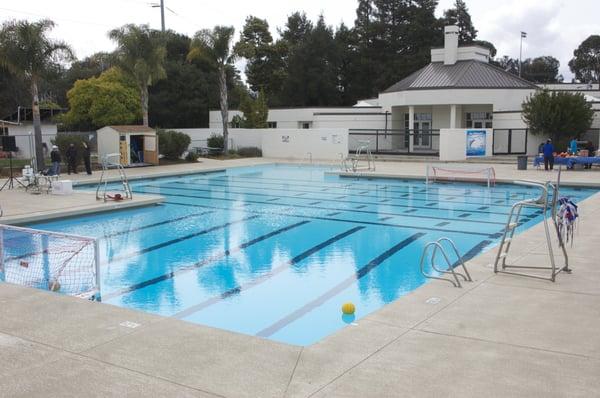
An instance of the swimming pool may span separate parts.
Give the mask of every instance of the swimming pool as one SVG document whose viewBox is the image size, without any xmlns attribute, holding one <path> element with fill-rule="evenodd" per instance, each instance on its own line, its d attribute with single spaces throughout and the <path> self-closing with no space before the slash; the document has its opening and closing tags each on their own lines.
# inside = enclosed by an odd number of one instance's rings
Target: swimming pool
<svg viewBox="0 0 600 398">
<path fill-rule="evenodd" d="M 501 185 L 490 188 L 474 184 L 426 184 L 421 180 L 394 180 L 345 178 L 326 174 L 327 168 L 284 165 L 267 165 L 170 178 L 140 180 L 132 183 L 134 193 L 162 194 L 167 199 L 162 205 L 85 216 L 35 224 L 30 227 L 100 238 L 102 302 L 297 345 L 309 345 L 395 300 L 426 282 L 419 270 L 419 258 L 425 244 L 444 236 L 451 238 L 468 259 L 498 243 L 511 203 L 539 193 L 525 186 Z M 564 188 L 561 192 L 579 202 L 596 191 L 577 188 Z M 541 221 L 540 213 L 529 209 L 519 230 L 524 230 Z M 349 301 L 356 304 L 356 319 L 342 316 L 340 306 Z"/>
</svg>

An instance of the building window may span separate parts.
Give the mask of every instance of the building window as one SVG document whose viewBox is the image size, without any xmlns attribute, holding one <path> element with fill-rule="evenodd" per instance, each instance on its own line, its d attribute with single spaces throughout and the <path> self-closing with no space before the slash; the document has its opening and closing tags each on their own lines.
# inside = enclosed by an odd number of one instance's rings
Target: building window
<svg viewBox="0 0 600 398">
<path fill-rule="evenodd" d="M 479 128 L 477 129 L 484 128 L 489 129 L 493 128 L 493 113 L 489 112 L 467 112 L 465 117 L 466 123 L 466 128 Z"/>
<path fill-rule="evenodd" d="M 267 127 L 271 129 L 276 129 L 277 127 L 277 122 L 267 122 Z"/>
<path fill-rule="evenodd" d="M 298 128 L 303 129 L 310 129 L 312 126 L 312 122 L 308 121 L 302 121 L 298 122 Z"/>
<path fill-rule="evenodd" d="M 0 136 L 3 136 L 8 135 L 8 127 L 4 127 L 0 126 Z"/>
</svg>

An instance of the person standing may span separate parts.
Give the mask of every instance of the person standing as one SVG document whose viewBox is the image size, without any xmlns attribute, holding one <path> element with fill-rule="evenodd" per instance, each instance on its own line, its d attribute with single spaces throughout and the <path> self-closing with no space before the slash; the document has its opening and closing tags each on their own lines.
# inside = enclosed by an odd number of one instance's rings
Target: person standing
<svg viewBox="0 0 600 398">
<path fill-rule="evenodd" d="M 555 150 L 551 140 L 552 139 L 548 139 L 544 145 L 543 148 L 543 153 L 545 170 L 553 170 L 554 162 L 554 154 Z"/>
<path fill-rule="evenodd" d="M 74 174 L 77 174 L 77 169 L 76 171 L 77 165 L 76 163 L 77 159 L 77 150 L 74 145 L 75 144 L 71 143 L 65 154 L 66 158 L 67 158 L 68 168 L 68 174 L 70 175 L 72 170 Z"/>
<path fill-rule="evenodd" d="M 52 152 L 51 150 L 50 156 L 52 164 L 51 175 L 56 175 L 57 177 L 60 173 L 60 164 L 62 160 L 61 155 L 57 146 L 53 144 L 52 148 Z"/>
<path fill-rule="evenodd" d="M 85 141 L 83 144 L 83 158 L 86 171 L 87 174 L 90 175 L 92 174 L 91 167 L 91 154 L 90 149 L 87 143 Z"/>
<path fill-rule="evenodd" d="M 578 150 L 577 139 L 574 137 L 570 142 L 570 152 L 572 155 L 576 155 Z"/>
</svg>

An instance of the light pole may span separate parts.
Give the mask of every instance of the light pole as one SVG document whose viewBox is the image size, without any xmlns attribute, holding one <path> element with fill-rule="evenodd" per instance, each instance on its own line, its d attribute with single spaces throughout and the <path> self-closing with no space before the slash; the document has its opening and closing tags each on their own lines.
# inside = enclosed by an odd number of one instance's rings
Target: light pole
<svg viewBox="0 0 600 398">
<path fill-rule="evenodd" d="M 522 31 L 521 30 L 520 39 L 520 46 L 519 65 L 519 77 L 521 77 L 522 71 L 522 45 L 523 39 L 527 37 L 527 33 Z"/>
</svg>

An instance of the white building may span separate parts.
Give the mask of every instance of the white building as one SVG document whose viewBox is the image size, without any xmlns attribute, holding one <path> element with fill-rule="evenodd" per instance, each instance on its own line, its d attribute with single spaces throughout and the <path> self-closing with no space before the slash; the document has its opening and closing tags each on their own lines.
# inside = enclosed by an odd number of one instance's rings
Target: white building
<svg viewBox="0 0 600 398">
<path fill-rule="evenodd" d="M 10 115 L 6 115 L 0 122 L 0 135 L 6 135 L 15 136 L 16 145 L 19 150 L 13 155 L 18 158 L 28 159 L 32 158 L 34 153 L 33 138 L 34 133 L 31 108 L 27 108 L 19 107 L 16 112 Z M 53 117 L 63 112 L 63 109 L 40 109 L 42 141 L 46 149 L 49 151 L 51 147 L 51 141 L 57 136 L 57 125 L 53 121 Z"/>
<path fill-rule="evenodd" d="M 269 127 L 280 129 L 296 129 L 345 128 L 350 129 L 350 149 L 356 148 L 361 142 L 369 141 L 372 149 L 382 153 L 434 154 L 439 152 L 439 133 L 441 129 L 489 129 L 493 142 L 493 154 L 537 153 L 539 143 L 545 138 L 528 134 L 527 126 L 522 119 L 522 103 L 531 95 L 542 88 L 583 93 L 596 111 L 592 127 L 595 131 L 587 136 L 598 146 L 598 130 L 600 126 L 600 89 L 598 85 L 570 84 L 536 85 L 489 63 L 490 56 L 488 48 L 477 46 L 458 46 L 458 26 L 446 26 L 444 47 L 431 49 L 431 63 L 388 88 L 375 99 L 362 101 L 353 107 L 325 108 L 302 108 L 270 109 L 268 117 Z M 210 111 L 210 129 L 221 129 L 221 117 L 219 111 Z M 230 111 L 230 123 L 235 115 L 243 115 L 238 111 Z"/>
</svg>

